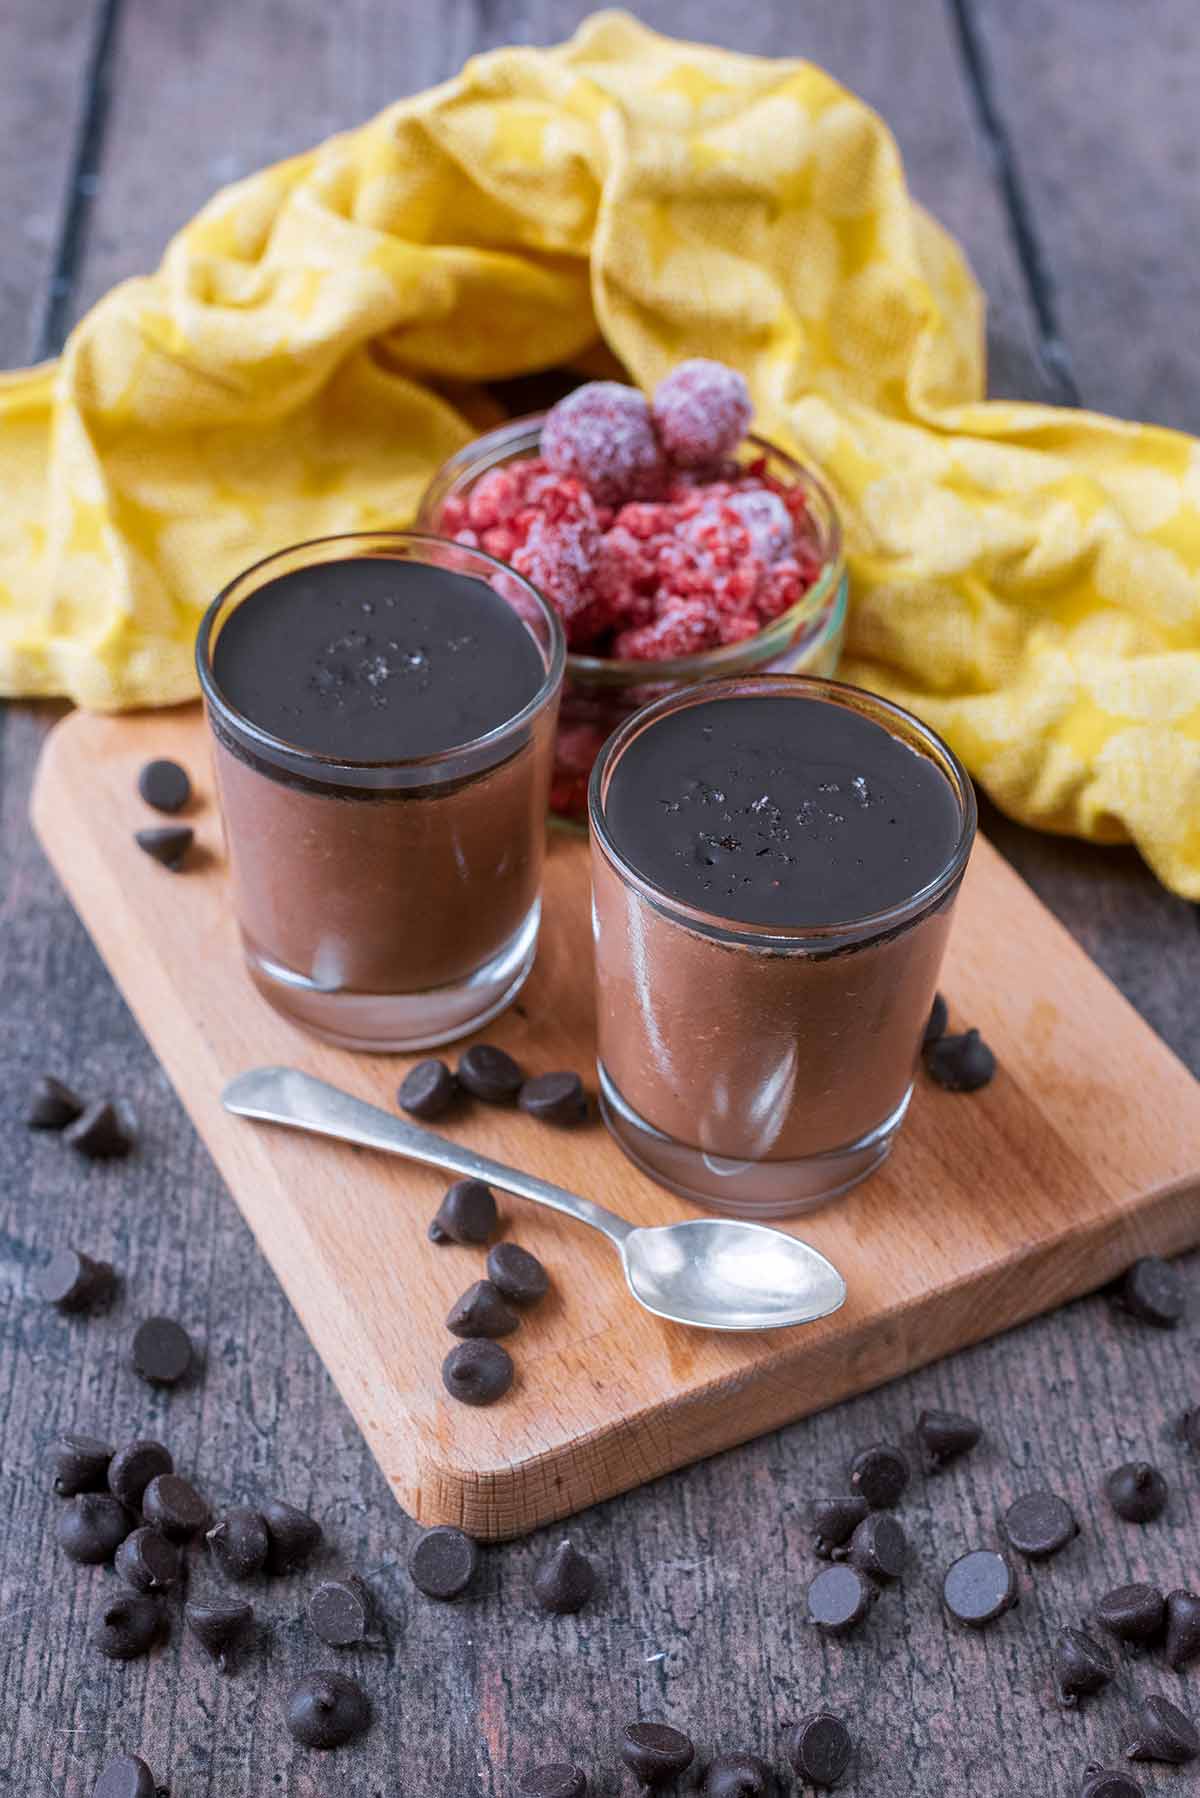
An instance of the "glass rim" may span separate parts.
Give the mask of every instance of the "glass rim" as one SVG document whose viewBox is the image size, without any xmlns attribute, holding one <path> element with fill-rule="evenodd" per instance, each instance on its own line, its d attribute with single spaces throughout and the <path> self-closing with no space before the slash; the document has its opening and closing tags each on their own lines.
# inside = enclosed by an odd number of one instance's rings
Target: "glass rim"
<svg viewBox="0 0 1200 1798">
<path fill-rule="evenodd" d="M 594 762 L 588 784 L 588 818 L 591 837 L 620 878 L 666 915 L 705 933 L 748 944 L 801 946 L 810 943 L 818 947 L 842 941 L 879 938 L 901 928 L 936 905 L 961 879 L 974 845 L 977 826 L 977 807 L 973 783 L 961 760 L 939 734 L 899 704 L 849 683 L 816 676 L 762 673 L 715 682 L 703 682 L 664 696 L 645 706 L 623 722 L 607 739 Z M 604 811 L 605 779 L 636 735 L 666 713 L 717 698 L 745 695 L 748 688 L 752 694 L 766 691 L 793 698 L 808 696 L 855 710 L 862 704 L 903 728 L 892 732 L 908 741 L 915 736 L 933 759 L 943 764 L 959 800 L 960 826 L 955 846 L 943 869 L 913 895 L 883 910 L 825 924 L 759 925 L 702 909 L 672 895 L 636 869 L 613 840 Z"/>
<path fill-rule="evenodd" d="M 203 698 L 216 709 L 226 727 L 244 735 L 263 753 L 296 758 L 315 767 L 380 773 L 441 767 L 493 746 L 534 720 L 552 699 L 562 681 L 566 660 L 566 641 L 561 619 L 536 587 L 515 570 L 484 551 L 423 530 L 368 530 L 331 534 L 287 545 L 258 559 L 229 580 L 207 606 L 197 632 L 195 658 Z M 222 608 L 243 584 L 272 564 L 329 546 L 364 546 L 370 543 L 401 545 L 419 550 L 427 546 L 453 552 L 515 582 L 533 600 L 550 633 L 545 672 L 537 691 L 521 710 L 483 734 L 448 748 L 423 755 L 373 760 L 349 758 L 309 749 L 265 730 L 230 702 L 216 680 L 211 654 L 214 630 Z M 310 561 L 349 559 L 336 557 L 314 558 Z"/>
</svg>

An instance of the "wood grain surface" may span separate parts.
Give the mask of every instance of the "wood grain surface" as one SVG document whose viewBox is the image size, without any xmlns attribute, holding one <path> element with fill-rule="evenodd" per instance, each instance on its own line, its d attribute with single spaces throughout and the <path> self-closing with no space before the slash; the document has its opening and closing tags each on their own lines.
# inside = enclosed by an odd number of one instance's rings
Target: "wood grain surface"
<svg viewBox="0 0 1200 1798">
<path fill-rule="evenodd" d="M 604 1595 L 579 1619 L 549 1620 L 533 1609 L 528 1582 L 551 1531 L 487 1553 L 478 1594 L 455 1608 L 420 1601 L 402 1570 L 414 1534 L 27 828 L 32 769 L 56 708 L 8 707 L 0 735 L 0 1041 L 6 1094 L 0 1144 L 0 1790 L 43 1798 L 87 1798 L 108 1755 L 140 1749 L 179 1798 L 392 1798 L 400 1792 L 502 1797 L 537 1756 L 577 1754 L 603 1798 L 619 1791 L 612 1741 L 630 1715 L 671 1716 L 711 1743 L 776 1750 L 784 1721 L 821 1703 L 850 1715 L 862 1747 L 846 1789 L 858 1798 L 1074 1797 L 1087 1760 L 1117 1761 L 1136 1694 L 1162 1689 L 1200 1712 L 1198 1680 L 1169 1681 L 1154 1660 L 1124 1666 L 1118 1689 L 1073 1717 L 1057 1713 L 1047 1671 L 1051 1635 L 1125 1578 L 1197 1584 L 1200 1474 L 1167 1430 L 1184 1405 L 1199 1403 L 1200 1292 L 1187 1325 L 1169 1336 L 1139 1329 L 1093 1298 L 592 1511 L 571 1527 L 605 1574 Z M 1195 204 L 1193 84 L 1200 20 L 1182 0 L 1134 9 L 1075 0 L 1034 13 L 1030 1 L 771 0 L 752 9 L 668 0 L 645 11 L 654 24 L 768 53 L 810 53 L 882 107 L 902 143 L 915 192 L 964 237 L 992 300 L 996 389 L 1044 392 L 1030 277 L 956 30 L 962 13 L 984 34 L 997 114 L 1009 137 L 1077 382 L 1087 398 L 1144 413 L 1182 423 L 1192 316 L 1179 305 L 1195 263 L 1183 218 Z M 299 147 L 452 68 L 472 48 L 560 36 L 585 9 L 562 0 L 362 0 L 337 8 L 308 1 L 10 0 L 0 12 L 1 359 L 14 365 L 36 355 L 49 299 L 61 294 L 73 314 L 116 275 L 153 266 L 167 238 L 216 182 Z M 219 1683 L 190 1641 L 123 1669 L 100 1661 L 85 1636 L 111 1576 L 65 1568 L 39 1457 L 55 1428 L 161 1433 L 213 1493 L 288 1494 L 323 1517 L 331 1545 L 321 1568 L 359 1567 L 388 1619 L 385 1648 L 345 1659 L 370 1688 L 379 1720 L 363 1744 L 326 1762 L 293 1747 L 282 1726 L 282 1694 L 304 1668 L 327 1661 L 302 1623 L 304 1581 L 254 1591 L 263 1629 L 238 1678 Z M 801 1521 L 809 1495 L 841 1486 L 851 1452 L 873 1439 L 903 1439 L 923 1405 L 966 1407 L 985 1419 L 987 1444 L 955 1472 L 916 1486 L 904 1514 L 916 1551 L 911 1576 L 878 1607 L 867 1633 L 842 1644 L 818 1642 L 804 1621 L 803 1587 L 813 1568 Z M 1161 892 L 1132 855 L 1033 836 L 990 814 L 988 832 L 1166 1039 L 1200 1070 L 1195 910 Z M 997 1507 L 1042 1482 L 1071 1496 L 1084 1534 L 1058 1562 L 1022 1575 L 1022 1607 L 992 1632 L 966 1636 L 942 1617 L 940 1569 L 967 1545 L 994 1540 Z M 138 1110 L 140 1148 L 126 1165 L 88 1168 L 20 1123 L 28 1082 L 49 1066 L 94 1092 L 122 1092 Z M 72 1323 L 29 1303 L 28 1270 L 56 1245 L 91 1238 L 109 1245 L 125 1276 L 119 1307 L 107 1318 Z M 203 1379 L 170 1397 L 142 1387 L 126 1363 L 134 1320 L 155 1309 L 181 1316 L 204 1349 Z M 1166 1519 L 1145 1531 L 1116 1522 L 1098 1492 L 1103 1470 L 1136 1454 L 1159 1460 L 1174 1490 Z M 114 26 L 89 96 L 88 50 L 105 18 Z M 1148 1773 L 1153 1793 L 1183 1792 L 1189 1777 Z M 90 146 L 78 136 L 96 93 Z"/>
</svg>

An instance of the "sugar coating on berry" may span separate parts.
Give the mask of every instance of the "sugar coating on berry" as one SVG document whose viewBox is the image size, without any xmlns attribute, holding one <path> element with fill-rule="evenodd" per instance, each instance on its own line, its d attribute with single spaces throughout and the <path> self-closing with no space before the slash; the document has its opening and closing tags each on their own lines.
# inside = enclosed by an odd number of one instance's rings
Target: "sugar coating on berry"
<svg viewBox="0 0 1200 1798">
<path fill-rule="evenodd" d="M 746 434 L 753 412 L 748 386 L 743 375 L 719 362 L 696 357 L 679 364 L 655 389 L 651 415 L 662 447 L 672 462 L 679 468 L 710 467 L 732 453 Z"/>
<path fill-rule="evenodd" d="M 645 397 L 635 389 L 615 382 L 594 382 L 577 389 L 552 408 L 543 425 L 541 444 L 543 460 L 558 473 L 578 477 L 597 501 L 613 505 L 656 490 L 662 479 L 662 458 Z"/>
</svg>

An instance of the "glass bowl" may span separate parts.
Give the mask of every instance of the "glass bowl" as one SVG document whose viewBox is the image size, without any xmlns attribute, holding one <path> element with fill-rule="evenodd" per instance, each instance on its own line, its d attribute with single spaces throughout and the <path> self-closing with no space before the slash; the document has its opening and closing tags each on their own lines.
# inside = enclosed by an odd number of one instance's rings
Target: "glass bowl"
<svg viewBox="0 0 1200 1798">
<path fill-rule="evenodd" d="M 550 811 L 579 825 L 586 821 L 588 780 L 598 752 L 612 732 L 643 705 L 704 680 L 767 673 L 801 674 L 828 677 L 835 672 L 844 636 L 848 587 L 840 518 L 829 488 L 814 471 L 762 437 L 748 433 L 734 458 L 744 466 L 759 463 L 781 484 L 802 486 L 821 559 L 821 573 L 796 604 L 746 640 L 663 661 L 625 660 L 568 651 L 558 726 Z M 421 502 L 416 529 L 439 534 L 446 500 L 465 498 L 478 481 L 495 467 L 538 455 L 545 413 L 510 421 L 468 444 L 443 464 L 431 481 Z"/>
</svg>

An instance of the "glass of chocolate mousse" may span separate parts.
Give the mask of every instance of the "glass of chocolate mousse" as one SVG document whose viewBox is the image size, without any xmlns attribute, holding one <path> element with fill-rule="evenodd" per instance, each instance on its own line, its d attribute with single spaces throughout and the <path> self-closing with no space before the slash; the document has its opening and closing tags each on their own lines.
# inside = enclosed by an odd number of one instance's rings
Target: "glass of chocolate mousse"
<svg viewBox="0 0 1200 1798">
<path fill-rule="evenodd" d="M 605 1121 L 626 1154 L 656 1180 L 707 1208 L 751 1219 L 792 1214 L 833 1198 L 870 1174 L 888 1154 L 905 1115 L 959 888 L 975 836 L 976 810 L 970 779 L 947 745 L 904 710 L 857 689 L 824 680 L 766 675 L 711 683 L 669 696 L 643 709 L 611 736 L 591 773 L 590 800 L 598 1013 L 598 1072 Z"/>
<path fill-rule="evenodd" d="M 285 549 L 239 575 L 213 602 L 200 628 L 197 653 L 233 880 L 234 902 L 250 976 L 269 1002 L 294 1022 L 346 1047 L 407 1051 L 452 1040 L 486 1022 L 514 999 L 532 966 L 538 936 L 546 809 L 565 650 L 561 623 L 530 584 L 480 551 L 417 533 L 372 533 L 323 539 Z"/>
</svg>

